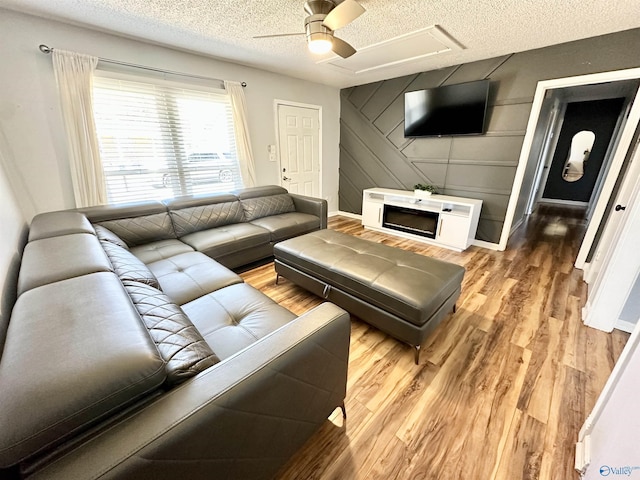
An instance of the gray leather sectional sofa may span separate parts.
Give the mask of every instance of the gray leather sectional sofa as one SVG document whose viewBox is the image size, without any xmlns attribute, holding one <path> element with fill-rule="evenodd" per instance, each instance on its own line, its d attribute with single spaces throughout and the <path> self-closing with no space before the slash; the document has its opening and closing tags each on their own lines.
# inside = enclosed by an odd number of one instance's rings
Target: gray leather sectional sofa
<svg viewBox="0 0 640 480">
<path fill-rule="evenodd" d="M 0 478 L 66 479 L 121 478 L 173 479 L 178 478 L 271 478 L 337 406 L 344 405 L 350 328 L 348 313 L 328 302 L 298 317 L 247 284 L 226 266 L 239 267 L 271 255 L 274 242 L 326 226 L 326 201 L 288 194 L 278 187 L 260 187 L 226 195 L 177 199 L 172 201 L 41 214 L 33 219 L 24 253 L 17 287 L 18 299 L 12 312 L 0 358 Z"/>
</svg>

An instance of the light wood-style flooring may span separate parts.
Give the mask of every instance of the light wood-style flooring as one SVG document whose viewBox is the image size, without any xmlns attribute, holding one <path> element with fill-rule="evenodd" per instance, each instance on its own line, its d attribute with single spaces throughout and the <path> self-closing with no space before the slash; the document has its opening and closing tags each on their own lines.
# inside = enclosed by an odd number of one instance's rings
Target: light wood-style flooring
<svg viewBox="0 0 640 480">
<path fill-rule="evenodd" d="M 473 247 L 461 253 L 363 229 L 358 221 L 342 217 L 331 217 L 329 228 L 463 265 L 466 272 L 456 313 L 445 320 L 423 345 L 420 365 L 414 365 L 412 349 L 353 317 L 346 406 L 348 417 L 344 423 L 338 409 L 281 471 L 279 479 L 478 479 L 578 479 L 573 467 L 578 432 L 600 393 L 629 335 L 618 331 L 609 334 L 585 327 L 579 317 L 587 291 L 580 272 L 572 267 L 584 228 L 581 212 L 542 206 L 517 233 L 504 253 Z M 286 280 L 275 286 L 272 263 L 244 273 L 243 278 L 298 315 L 322 301 Z"/>
</svg>

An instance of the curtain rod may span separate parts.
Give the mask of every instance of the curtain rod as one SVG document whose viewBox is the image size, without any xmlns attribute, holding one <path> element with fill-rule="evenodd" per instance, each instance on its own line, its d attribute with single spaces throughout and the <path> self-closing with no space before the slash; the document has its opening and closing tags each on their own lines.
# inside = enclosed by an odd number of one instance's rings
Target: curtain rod
<svg viewBox="0 0 640 480">
<path fill-rule="evenodd" d="M 211 80 L 221 82 L 225 82 L 222 80 L 209 77 L 189 74 L 173 71 L 155 68 L 142 65 L 119 61 L 100 57 L 97 59 L 102 62 L 107 63 L 152 71 L 156 72 L 203 80 Z M 42 44 L 40 44 L 38 48 L 43 54 L 49 54 L 53 52 L 55 48 Z M 240 82 L 242 87 L 246 87 L 248 83 L 244 82 Z"/>
</svg>

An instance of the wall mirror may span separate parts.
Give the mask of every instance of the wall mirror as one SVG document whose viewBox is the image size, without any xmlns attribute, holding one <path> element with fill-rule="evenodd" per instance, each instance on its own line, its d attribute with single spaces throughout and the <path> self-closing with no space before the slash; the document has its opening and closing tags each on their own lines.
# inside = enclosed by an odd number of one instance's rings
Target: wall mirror
<svg viewBox="0 0 640 480">
<path fill-rule="evenodd" d="M 583 130 L 574 135 L 572 139 L 568 157 L 564 166 L 562 176 L 565 181 L 570 182 L 575 182 L 584 176 L 584 169 L 587 162 L 596 137 L 593 131 Z"/>
</svg>

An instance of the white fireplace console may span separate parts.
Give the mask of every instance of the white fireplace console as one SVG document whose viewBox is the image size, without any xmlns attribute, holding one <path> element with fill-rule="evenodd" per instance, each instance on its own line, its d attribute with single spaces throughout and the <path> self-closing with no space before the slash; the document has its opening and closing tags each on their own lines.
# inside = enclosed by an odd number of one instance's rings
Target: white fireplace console
<svg viewBox="0 0 640 480">
<path fill-rule="evenodd" d="M 483 200 L 472 199 L 434 194 L 425 198 L 418 198 L 412 191 L 396 190 L 381 188 L 363 190 L 362 223 L 364 227 L 460 251 L 469 247 L 474 241 Z"/>
</svg>

